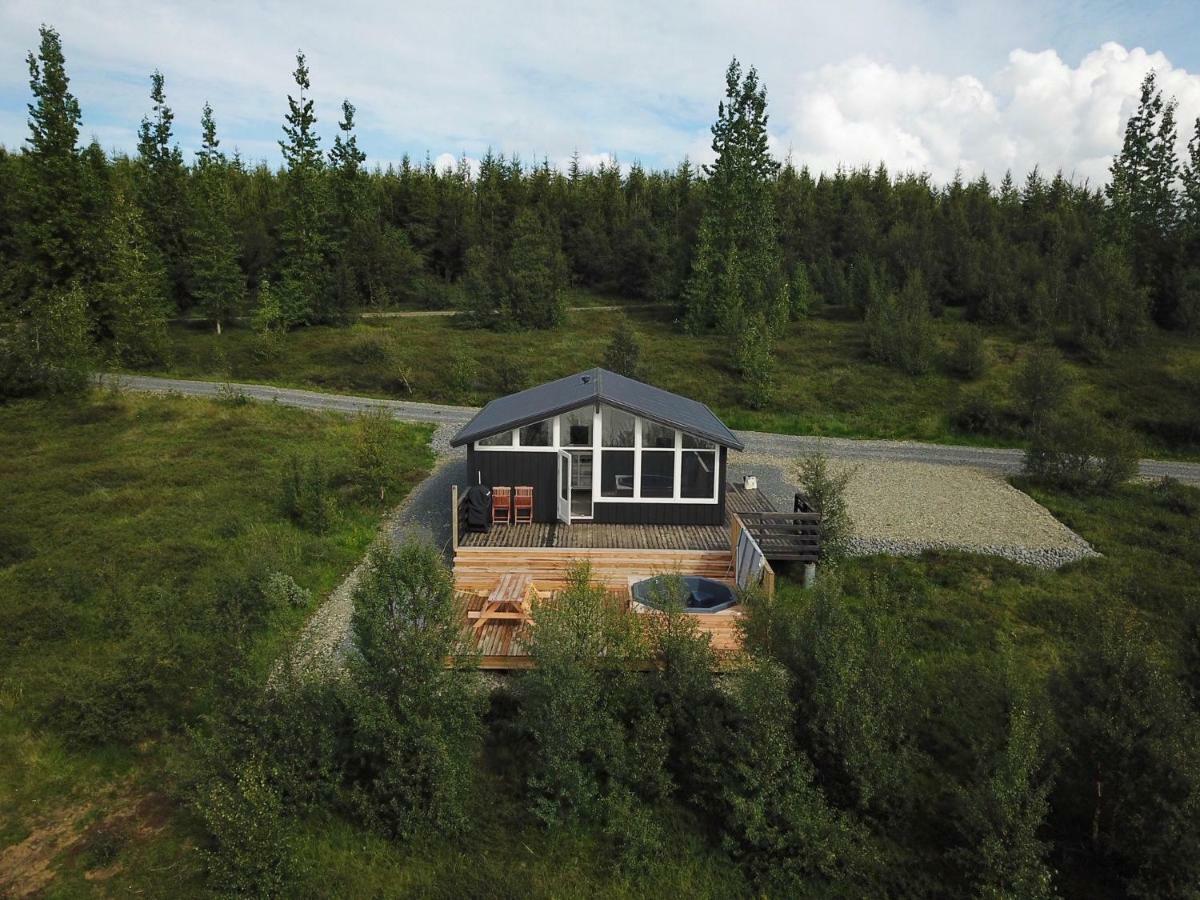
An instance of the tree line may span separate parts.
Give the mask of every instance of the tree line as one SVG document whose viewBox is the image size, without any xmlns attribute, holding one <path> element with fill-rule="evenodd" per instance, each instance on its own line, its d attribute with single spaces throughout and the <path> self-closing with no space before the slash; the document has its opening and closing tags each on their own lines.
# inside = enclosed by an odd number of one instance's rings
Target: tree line
<svg viewBox="0 0 1200 900">
<path fill-rule="evenodd" d="M 355 134 L 355 106 L 345 100 L 332 143 L 323 148 L 305 56 L 299 53 L 282 129 L 283 166 L 277 169 L 223 150 L 212 106 L 201 109 L 202 141 L 190 165 L 183 160 L 163 75 L 155 71 L 135 156 L 106 154 L 96 141 L 80 145 L 81 109 L 72 93 L 58 32 L 43 26 L 38 51 L 30 54 L 29 138 L 19 152 L 0 149 L 0 305 L 6 321 L 2 370 L 7 393 L 28 393 L 73 383 L 98 346 L 125 365 L 163 361 L 168 351 L 164 322 L 171 315 L 201 316 L 216 327 L 249 313 L 264 332 L 345 321 L 363 308 L 459 305 L 474 324 L 497 328 L 544 328 L 560 323 L 569 284 L 676 306 L 680 328 L 719 331 L 737 338 L 736 368 L 768 391 L 771 344 L 783 323 L 822 303 L 848 307 L 882 331 L 920 333 L 922 321 L 954 306 L 976 321 L 1025 327 L 1097 353 L 1130 344 L 1151 326 L 1200 331 L 1200 121 L 1185 160 L 1177 159 L 1175 108 L 1149 75 L 1104 190 L 1034 170 L 1020 183 L 1008 172 L 997 185 L 984 176 L 937 186 L 927 174 L 890 174 L 883 166 L 816 174 L 789 159 L 781 164 L 768 153 L 766 91 L 755 71 L 731 62 L 713 133 L 714 164 L 659 170 L 610 162 L 585 170 L 576 154 L 566 170 L 487 152 L 474 173 L 465 157 L 450 169 L 406 158 L 398 165 L 370 167 Z"/>
</svg>

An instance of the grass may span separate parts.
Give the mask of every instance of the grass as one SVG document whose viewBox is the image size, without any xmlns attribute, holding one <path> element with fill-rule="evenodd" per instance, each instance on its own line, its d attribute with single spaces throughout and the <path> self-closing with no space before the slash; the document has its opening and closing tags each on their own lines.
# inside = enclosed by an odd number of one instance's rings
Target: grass
<svg viewBox="0 0 1200 900">
<path fill-rule="evenodd" d="M 867 360 L 862 324 L 830 310 L 789 326 L 776 343 L 777 395 L 764 410 L 751 410 L 731 366 L 729 342 L 713 335 L 689 336 L 675 330 L 670 307 L 571 312 L 562 328 L 545 332 L 503 333 L 469 330 L 450 317 L 374 321 L 347 327 L 312 327 L 286 335 L 281 353 L 272 359 L 257 353 L 253 334 L 235 327 L 219 337 L 200 327 L 173 327 L 174 364 L 159 374 L 208 379 L 229 378 L 330 391 L 477 405 L 523 385 L 532 385 L 599 364 L 606 346 L 622 315 L 628 315 L 641 336 L 646 380 L 708 403 L 733 428 L 844 437 L 919 440 L 944 443 L 1020 446 L 1020 431 L 1003 411 L 1012 405 L 1009 384 L 1029 345 L 1026 335 L 1002 328 L 987 331 L 988 372 L 976 382 L 963 382 L 938 367 L 923 376 L 911 376 Z M 1101 365 L 1074 358 L 1068 362 L 1079 388 L 1079 402 L 1115 421 L 1129 421 L 1151 455 L 1200 460 L 1200 343 L 1175 334 L 1155 331 L 1141 347 L 1113 354 Z M 988 431 L 972 435 L 955 429 L 951 414 L 966 392 L 988 394 L 1001 409 L 1000 421 Z M 949 351 L 957 312 L 951 310 L 937 326 L 941 351 Z M 594 305 L 614 302 L 611 296 L 594 296 Z M 397 377 L 402 367 L 410 374 L 408 387 Z"/>
<path fill-rule="evenodd" d="M 174 867 L 186 858 L 183 828 L 172 809 L 128 816 L 158 794 L 171 735 L 219 700 L 220 662 L 235 658 L 253 678 L 260 678 L 312 609 L 253 609 L 232 616 L 230 596 L 265 571 L 285 571 L 317 598 L 329 591 L 364 554 L 383 511 L 363 497 L 349 476 L 355 423 L 347 418 L 255 404 L 99 395 L 71 406 L 24 402 L 0 407 L 0 491 L 4 513 L 0 526 L 0 847 L 15 844 L 36 833 L 57 854 L 51 862 L 58 894 L 90 893 L 83 869 L 118 862 L 136 883 L 154 885 L 153 870 L 167 858 Z M 278 508 L 279 484 L 290 453 L 322 457 L 338 502 L 338 516 L 328 532 L 316 535 L 296 527 Z M 75 730 L 112 688 L 146 706 L 144 729 L 97 743 Z M 424 476 L 432 462 L 427 427 L 395 425 L 394 438 L 404 449 L 393 502 Z M 72 818 L 82 808 L 90 818 Z"/>
</svg>

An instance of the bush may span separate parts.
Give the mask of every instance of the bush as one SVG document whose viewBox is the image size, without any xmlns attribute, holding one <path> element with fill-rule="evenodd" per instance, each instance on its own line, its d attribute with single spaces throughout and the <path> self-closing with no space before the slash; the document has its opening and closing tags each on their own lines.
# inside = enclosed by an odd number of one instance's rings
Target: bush
<svg viewBox="0 0 1200 900">
<path fill-rule="evenodd" d="M 303 463 L 297 456 L 292 456 L 282 479 L 280 505 L 284 514 L 302 528 L 318 533 L 325 533 L 335 520 L 337 513 L 336 499 L 330 491 L 323 466 L 318 458 L 314 457 Z"/>
<path fill-rule="evenodd" d="M 207 872 L 212 887 L 223 894 L 278 896 L 283 894 L 295 870 L 294 846 L 289 827 L 283 815 L 283 806 L 269 775 L 273 764 L 262 757 L 251 757 L 223 776 L 213 774 L 199 788 L 192 804 L 210 837 L 211 846 L 203 851 Z"/>
<path fill-rule="evenodd" d="M 506 355 L 496 367 L 496 381 L 499 393 L 503 395 L 519 392 L 529 386 L 528 369 L 525 365 Z"/>
<path fill-rule="evenodd" d="M 1033 430 L 1030 445 L 1025 455 L 1024 472 L 1044 482 L 1069 490 L 1084 491 L 1108 491 L 1132 477 L 1137 471 L 1139 454 L 1136 440 L 1128 430 L 1103 422 L 1095 413 L 1074 410 L 1050 417 Z"/>
<path fill-rule="evenodd" d="M 987 370 L 987 358 L 982 329 L 973 324 L 963 324 L 956 330 L 953 345 L 946 362 L 948 370 L 958 377 L 969 380 L 979 379 Z"/>
<path fill-rule="evenodd" d="M 390 835 L 409 835 L 421 827 L 453 832 L 465 826 L 465 808 L 482 736 L 482 715 L 486 700 L 475 672 L 446 667 L 446 660 L 464 655 L 460 642 L 461 614 L 451 576 L 437 549 L 411 542 L 397 550 L 379 549 L 372 554 L 368 571 L 354 591 L 352 626 L 356 655 L 350 663 L 357 696 L 352 713 L 352 749 L 344 774 L 352 809 L 368 824 Z"/>
<path fill-rule="evenodd" d="M 743 384 L 743 400 L 750 409 L 762 409 L 770 405 L 775 395 L 774 366 L 770 335 L 766 322 L 760 317 L 743 324 L 738 333 L 734 351 L 734 367 L 741 377 Z"/>
<path fill-rule="evenodd" d="M 298 609 L 307 607 L 311 601 L 311 592 L 299 585 L 290 575 L 280 572 L 272 572 L 268 577 L 263 587 L 264 598 L 269 606 L 276 609 Z"/>
<path fill-rule="evenodd" d="M 394 342 L 388 333 L 377 330 L 371 330 L 364 333 L 357 334 L 348 344 L 346 348 L 346 354 L 351 361 L 361 365 L 388 367 L 393 363 L 396 350 Z"/>
<path fill-rule="evenodd" d="M 605 823 L 629 810 L 628 792 L 644 799 L 665 793 L 666 730 L 647 693 L 645 682 L 634 670 L 634 663 L 645 659 L 646 649 L 637 628 L 637 617 L 628 615 L 600 586 L 590 583 L 590 570 L 584 565 L 571 570 L 568 586 L 549 603 L 535 603 L 526 646 L 536 667 L 521 678 L 522 702 L 519 725 L 534 747 L 525 778 L 530 804 L 537 818 L 550 827 L 568 820 Z"/>
<path fill-rule="evenodd" d="M 447 370 L 448 385 L 454 396 L 459 399 L 469 399 L 473 396 L 476 389 L 479 376 L 479 366 L 474 357 L 466 350 L 457 346 L 448 349 Z"/>
<path fill-rule="evenodd" d="M 604 352 L 603 363 L 604 368 L 630 378 L 640 379 L 641 347 L 638 335 L 627 318 L 623 316 Z"/>
<path fill-rule="evenodd" d="M 801 459 L 798 468 L 798 478 L 799 486 L 811 505 L 821 515 L 820 534 L 820 551 L 822 559 L 835 559 L 845 554 L 854 531 L 849 514 L 845 495 L 848 486 L 855 473 L 854 469 L 848 469 L 836 475 L 830 472 L 828 459 L 824 454 L 816 453 Z"/>
<path fill-rule="evenodd" d="M 898 295 L 877 295 L 866 309 L 864 325 L 869 356 L 876 361 L 899 369 L 911 375 L 921 375 L 929 371 L 933 363 L 936 345 L 928 296 L 919 275 L 913 274 Z"/>
<path fill-rule="evenodd" d="M 1005 414 L 995 393 L 987 388 L 975 390 L 965 390 L 960 393 L 950 413 L 951 425 L 959 432 L 975 435 L 994 435 L 1000 433 L 1003 429 Z"/>
<path fill-rule="evenodd" d="M 395 485 L 400 475 L 404 472 L 405 448 L 399 439 L 391 413 L 386 408 L 375 408 L 357 415 L 353 451 L 355 477 L 358 485 L 367 496 L 381 504 L 385 501 L 387 490 Z"/>
<path fill-rule="evenodd" d="M 1062 409 L 1071 394 L 1072 381 L 1060 354 L 1052 347 L 1042 345 L 1036 347 L 1028 353 L 1013 378 L 1012 390 L 1018 409 L 1027 423 L 1035 427 L 1043 420 Z"/>
<path fill-rule="evenodd" d="M 1151 490 L 1157 502 L 1171 512 L 1187 516 L 1193 516 L 1200 513 L 1200 490 L 1186 486 L 1170 476 L 1165 476 L 1153 483 Z"/>
<path fill-rule="evenodd" d="M 776 663 L 760 658 L 733 677 L 731 706 L 738 714 L 728 729 L 723 784 L 718 801 L 726 848 L 747 866 L 769 890 L 783 896 L 821 896 L 820 883 L 832 894 L 834 885 L 851 894 L 851 884 L 863 881 L 868 869 L 864 835 L 849 818 L 829 805 L 815 781 L 816 774 L 810 759 L 796 746 L 791 727 L 796 713 L 790 699 L 792 687 L 787 671 Z"/>
</svg>

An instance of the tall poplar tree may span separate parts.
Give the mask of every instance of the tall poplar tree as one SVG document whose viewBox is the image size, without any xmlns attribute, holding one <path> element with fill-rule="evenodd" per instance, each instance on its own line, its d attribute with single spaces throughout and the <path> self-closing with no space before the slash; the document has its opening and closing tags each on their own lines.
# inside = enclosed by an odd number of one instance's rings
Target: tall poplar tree
<svg viewBox="0 0 1200 900">
<path fill-rule="evenodd" d="M 171 298 L 177 307 L 184 308 L 188 302 L 188 267 L 189 255 L 186 241 L 187 225 L 187 174 L 180 149 L 173 139 L 174 113 L 166 103 L 164 75 L 156 69 L 152 74 L 150 97 L 153 104 L 151 114 L 143 118 L 139 130 L 138 151 L 142 174 L 138 181 L 139 197 L 149 238 L 161 257 L 167 273 Z"/>
<path fill-rule="evenodd" d="M 717 121 L 712 128 L 715 163 L 704 168 L 708 176 L 707 199 L 693 262 L 692 273 L 683 297 L 684 326 L 693 331 L 716 327 L 731 333 L 738 328 L 744 316 L 760 316 L 773 323 L 786 313 L 787 298 L 778 239 L 772 184 L 780 166 L 768 153 L 766 94 L 754 67 L 744 74 L 736 58 L 726 72 L 726 98 L 719 104 Z"/>
<path fill-rule="evenodd" d="M 296 58 L 297 66 L 293 74 L 298 91 L 296 96 L 288 95 L 289 110 L 283 130 L 286 138 L 279 142 L 285 161 L 285 208 L 281 239 L 283 258 L 279 294 L 284 320 L 289 327 L 329 319 L 329 311 L 325 301 L 326 274 L 324 257 L 325 243 L 322 221 L 325 204 L 323 185 L 323 160 L 320 152 L 313 101 L 308 95 L 311 85 L 305 54 L 299 51 Z"/>
<path fill-rule="evenodd" d="M 245 296 L 245 278 L 238 261 L 238 251 L 232 225 L 232 198 L 230 193 L 228 162 L 220 149 L 212 107 L 206 101 L 202 111 L 202 146 L 196 157 L 192 210 L 192 225 L 189 233 L 191 292 L 199 313 L 213 322 L 217 334 L 221 333 L 222 323 L 233 317 L 243 304 Z"/>
</svg>

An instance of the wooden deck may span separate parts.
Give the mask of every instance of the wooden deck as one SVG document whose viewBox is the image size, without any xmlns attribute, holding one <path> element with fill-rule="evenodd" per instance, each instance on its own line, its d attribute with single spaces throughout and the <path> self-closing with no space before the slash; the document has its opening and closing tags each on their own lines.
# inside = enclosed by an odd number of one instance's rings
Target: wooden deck
<svg viewBox="0 0 1200 900">
<path fill-rule="evenodd" d="M 526 626 L 522 623 L 502 620 L 489 620 L 477 629 L 469 616 L 482 610 L 486 599 L 484 593 L 464 592 L 460 595 L 464 603 L 464 636 L 479 653 L 479 669 L 510 671 L 532 668 L 532 662 L 523 641 Z M 698 614 L 694 616 L 701 631 L 708 633 L 721 665 L 735 657 L 740 649 L 736 627 L 740 613 L 735 609 L 711 614 Z M 548 593 L 542 593 L 543 598 L 550 597 Z"/>
<path fill-rule="evenodd" d="M 626 525 L 539 523 L 516 525 L 495 525 L 487 533 L 465 533 L 459 541 L 459 548 L 492 547 L 523 548 L 590 548 L 656 550 L 728 550 L 730 537 L 728 522 L 724 525 L 700 526 L 665 525 Z M 729 513 L 773 512 L 770 501 L 757 490 L 747 491 L 739 485 L 728 484 L 726 497 L 727 519 Z"/>
<path fill-rule="evenodd" d="M 695 575 L 733 583 L 734 573 L 730 524 L 718 526 L 683 526 L 560 524 L 497 525 L 490 532 L 463 534 L 454 552 L 454 580 L 464 602 L 464 632 L 480 655 L 481 669 L 508 670 L 528 668 L 532 665 L 522 640 L 526 623 L 509 619 L 489 619 L 475 628 L 488 597 L 504 576 L 516 573 L 529 577 L 542 600 L 552 599 L 554 593 L 565 586 L 570 566 L 583 560 L 591 565 L 592 580 L 605 586 L 629 610 L 629 581 L 664 573 Z M 718 614 L 693 614 L 700 628 L 711 635 L 713 648 L 725 659 L 739 651 L 736 623 L 740 614 L 736 607 Z M 772 511 L 771 503 L 758 491 L 746 491 L 739 485 L 727 485 L 727 514 Z"/>
</svg>

